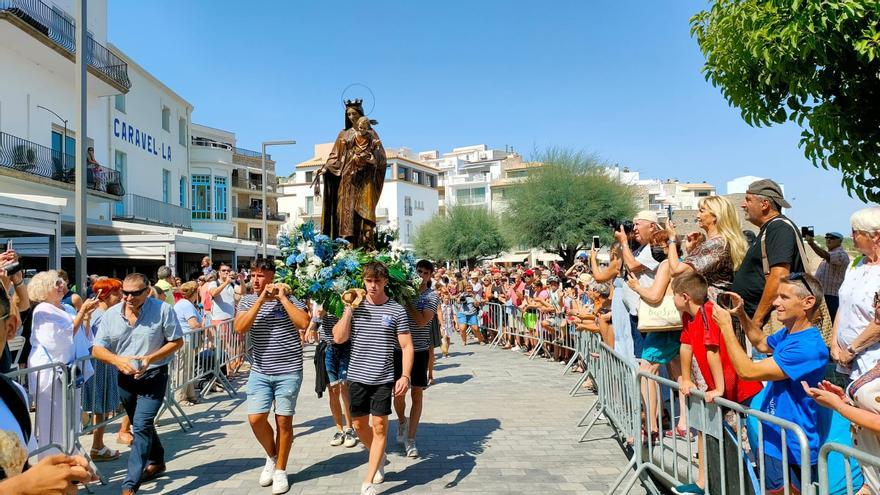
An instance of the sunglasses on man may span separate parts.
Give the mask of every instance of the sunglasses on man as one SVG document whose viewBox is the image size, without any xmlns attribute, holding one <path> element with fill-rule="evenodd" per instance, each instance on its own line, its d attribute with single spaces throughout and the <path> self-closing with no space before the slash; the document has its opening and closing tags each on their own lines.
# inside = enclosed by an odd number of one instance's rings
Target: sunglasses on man
<svg viewBox="0 0 880 495">
<path fill-rule="evenodd" d="M 124 290 L 120 291 L 122 292 L 123 296 L 136 297 L 137 297 L 141 296 L 144 292 L 148 290 L 148 286 L 138 290 L 130 291 Z"/>
</svg>

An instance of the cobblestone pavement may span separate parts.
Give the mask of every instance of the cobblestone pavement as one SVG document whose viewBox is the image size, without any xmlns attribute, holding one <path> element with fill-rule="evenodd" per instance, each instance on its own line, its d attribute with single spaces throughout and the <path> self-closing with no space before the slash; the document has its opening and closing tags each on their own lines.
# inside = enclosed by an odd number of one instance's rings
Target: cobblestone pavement
<svg viewBox="0 0 880 495">
<path fill-rule="evenodd" d="M 562 376 L 562 365 L 539 359 L 530 362 L 520 353 L 458 343 L 452 346 L 450 357 L 438 360 L 435 369 L 436 383 L 425 392 L 425 409 L 417 440 L 421 458 L 405 458 L 400 447 L 390 443 L 386 479 L 379 493 L 588 494 L 604 493 L 627 463 L 619 444 L 611 438 L 609 427 L 595 427 L 589 442 L 577 443 L 582 430 L 575 425 L 594 397 L 584 393 L 572 398 L 567 393 L 580 375 Z M 187 409 L 195 428 L 184 433 L 167 414 L 160 423 L 160 435 L 166 450 L 167 475 L 141 486 L 140 494 L 271 494 L 271 488 L 261 488 L 257 482 L 265 458 L 247 423 L 243 387 L 235 400 L 218 393 Z M 309 349 L 305 364 L 306 374 L 297 405 L 294 446 L 288 471 L 292 494 L 358 494 L 367 456 L 360 446 L 349 448 L 328 446 L 334 431 L 326 397 L 319 400 L 314 392 L 314 372 Z M 124 446 L 121 459 L 99 465 L 110 484 L 92 487 L 96 494 L 119 494 L 129 450 Z M 107 435 L 107 444 L 117 449 L 114 425 Z M 398 422 L 392 417 L 389 436 L 393 436 Z M 89 448 L 89 436 L 82 442 Z"/>
</svg>

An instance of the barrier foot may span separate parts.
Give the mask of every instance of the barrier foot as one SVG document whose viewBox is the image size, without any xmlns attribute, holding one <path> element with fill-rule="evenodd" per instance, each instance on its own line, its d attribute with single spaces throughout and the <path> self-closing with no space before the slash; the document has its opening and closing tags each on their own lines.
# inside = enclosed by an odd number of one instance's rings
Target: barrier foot
<svg viewBox="0 0 880 495">
<path fill-rule="evenodd" d="M 626 488 L 622 493 L 630 493 L 635 483 L 639 478 L 643 470 L 642 468 L 636 469 L 634 473 L 630 472 L 631 469 L 635 468 L 636 462 L 636 456 L 634 455 L 627 464 L 627 465 L 612 485 L 606 495 L 613 495 L 617 489 L 624 481 L 627 477 L 632 476 L 632 479 L 626 484 Z"/>
<path fill-rule="evenodd" d="M 156 416 L 157 421 L 165 410 L 169 411 L 180 426 L 182 430 L 186 431 L 189 428 L 193 427 L 192 423 L 181 407 L 173 397 L 166 395 L 162 408 Z M 184 423 L 185 420 L 186 426 Z"/>
<path fill-rule="evenodd" d="M 583 374 L 571 390 L 570 389 L 569 395 L 574 397 L 581 387 L 586 381 L 588 378 L 592 378 L 592 374 L 586 370 L 585 370 Z"/>
<path fill-rule="evenodd" d="M 537 346 L 533 351 L 529 357 L 529 360 L 533 360 L 543 349 L 544 345 L 544 341 L 542 340 L 540 341 L 539 341 Z"/>
<path fill-rule="evenodd" d="M 222 373 L 217 376 L 215 382 L 219 384 L 222 388 L 224 388 L 227 393 L 229 397 L 234 399 L 236 396 L 236 389 Z"/>
<path fill-rule="evenodd" d="M 496 349 L 501 340 L 503 335 L 503 333 L 502 332 L 498 332 L 497 331 L 496 336 L 493 340 L 489 345 L 490 350 L 491 349 Z"/>
<path fill-rule="evenodd" d="M 80 441 L 78 435 L 74 441 L 74 446 L 71 453 L 78 453 L 84 457 L 93 471 L 99 478 L 100 483 L 103 487 L 108 484 L 107 478 L 100 471 L 98 467 Z M 89 493 L 93 493 L 89 485 L 90 484 L 85 484 L 86 491 Z"/>
<path fill-rule="evenodd" d="M 584 422 L 589 416 L 597 407 L 601 407 L 601 403 L 597 400 L 591 405 L 583 415 L 578 422 L 576 426 L 580 427 L 584 426 Z"/>
<path fill-rule="evenodd" d="M 572 357 L 568 362 L 563 370 L 562 375 L 564 376 L 572 367 L 580 356 L 580 352 L 575 352 Z M 584 373 L 586 374 L 586 370 Z"/>
<path fill-rule="evenodd" d="M 589 434 L 592 428 L 598 421 L 603 415 L 605 407 L 603 405 L 598 412 L 593 418 L 586 426 L 586 429 L 580 438 L 578 443 L 584 442 Z"/>
</svg>

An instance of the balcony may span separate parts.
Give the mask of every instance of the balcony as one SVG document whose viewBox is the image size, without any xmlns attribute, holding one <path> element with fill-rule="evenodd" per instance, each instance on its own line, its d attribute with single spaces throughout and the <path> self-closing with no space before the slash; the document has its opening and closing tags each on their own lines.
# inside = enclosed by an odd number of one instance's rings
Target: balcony
<svg viewBox="0 0 880 495">
<path fill-rule="evenodd" d="M 0 169 L 4 169 L 22 174 L 22 179 L 35 178 L 41 178 L 51 185 L 52 181 L 68 185 L 75 184 L 75 157 L 71 154 L 64 155 L 60 152 L 6 133 L 0 132 Z M 87 175 L 87 189 L 112 196 L 123 197 L 125 193 L 118 172 L 95 164 L 88 166 Z"/>
<path fill-rule="evenodd" d="M 75 61 L 75 25 L 55 10 L 39 0 L 0 0 L 0 19 L 4 18 L 17 25 L 70 60 Z M 95 75 L 120 92 L 127 93 L 132 86 L 127 73 L 127 64 L 107 48 L 94 40 L 92 36 L 88 35 L 85 41 L 85 60 L 89 68 Z"/>
<path fill-rule="evenodd" d="M 261 152 L 259 152 L 238 147 L 232 147 L 235 154 L 251 158 L 255 158 L 259 159 L 263 158 Z M 266 156 L 266 160 L 269 161 L 271 160 L 271 155 L 267 153 Z"/>
<path fill-rule="evenodd" d="M 167 203 L 138 195 L 128 194 L 123 199 L 121 211 L 118 207 L 113 216 L 114 220 L 131 220 L 182 228 L 191 229 L 191 210 Z"/>
<path fill-rule="evenodd" d="M 253 208 L 247 207 L 245 208 L 241 208 L 233 209 L 233 217 L 241 219 L 262 220 L 262 210 L 258 208 Z M 276 221 L 283 222 L 287 219 L 285 214 L 277 213 L 268 210 L 266 214 L 267 221 Z"/>
<path fill-rule="evenodd" d="M 233 188 L 244 189 L 250 192 L 262 192 L 263 183 L 258 181 L 244 179 L 233 175 L 231 184 Z M 273 193 L 277 192 L 276 186 L 273 184 L 268 184 L 266 189 L 267 193 Z"/>
</svg>

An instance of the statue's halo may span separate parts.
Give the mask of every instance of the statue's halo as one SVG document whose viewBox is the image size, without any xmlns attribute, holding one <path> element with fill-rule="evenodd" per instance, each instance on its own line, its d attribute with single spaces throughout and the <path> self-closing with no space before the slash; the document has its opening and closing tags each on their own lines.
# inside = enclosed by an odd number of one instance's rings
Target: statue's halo
<svg viewBox="0 0 880 495">
<path fill-rule="evenodd" d="M 363 97 L 366 94 L 357 94 L 361 92 L 354 88 L 362 88 L 370 95 L 370 104 L 369 111 L 365 110 L 365 116 L 370 115 L 374 109 L 375 105 L 375 96 L 372 90 L 364 84 L 360 83 L 352 83 L 345 88 L 342 92 L 341 99 L 341 103 L 345 108 L 345 101 L 360 98 L 366 103 L 367 99 Z"/>
</svg>

